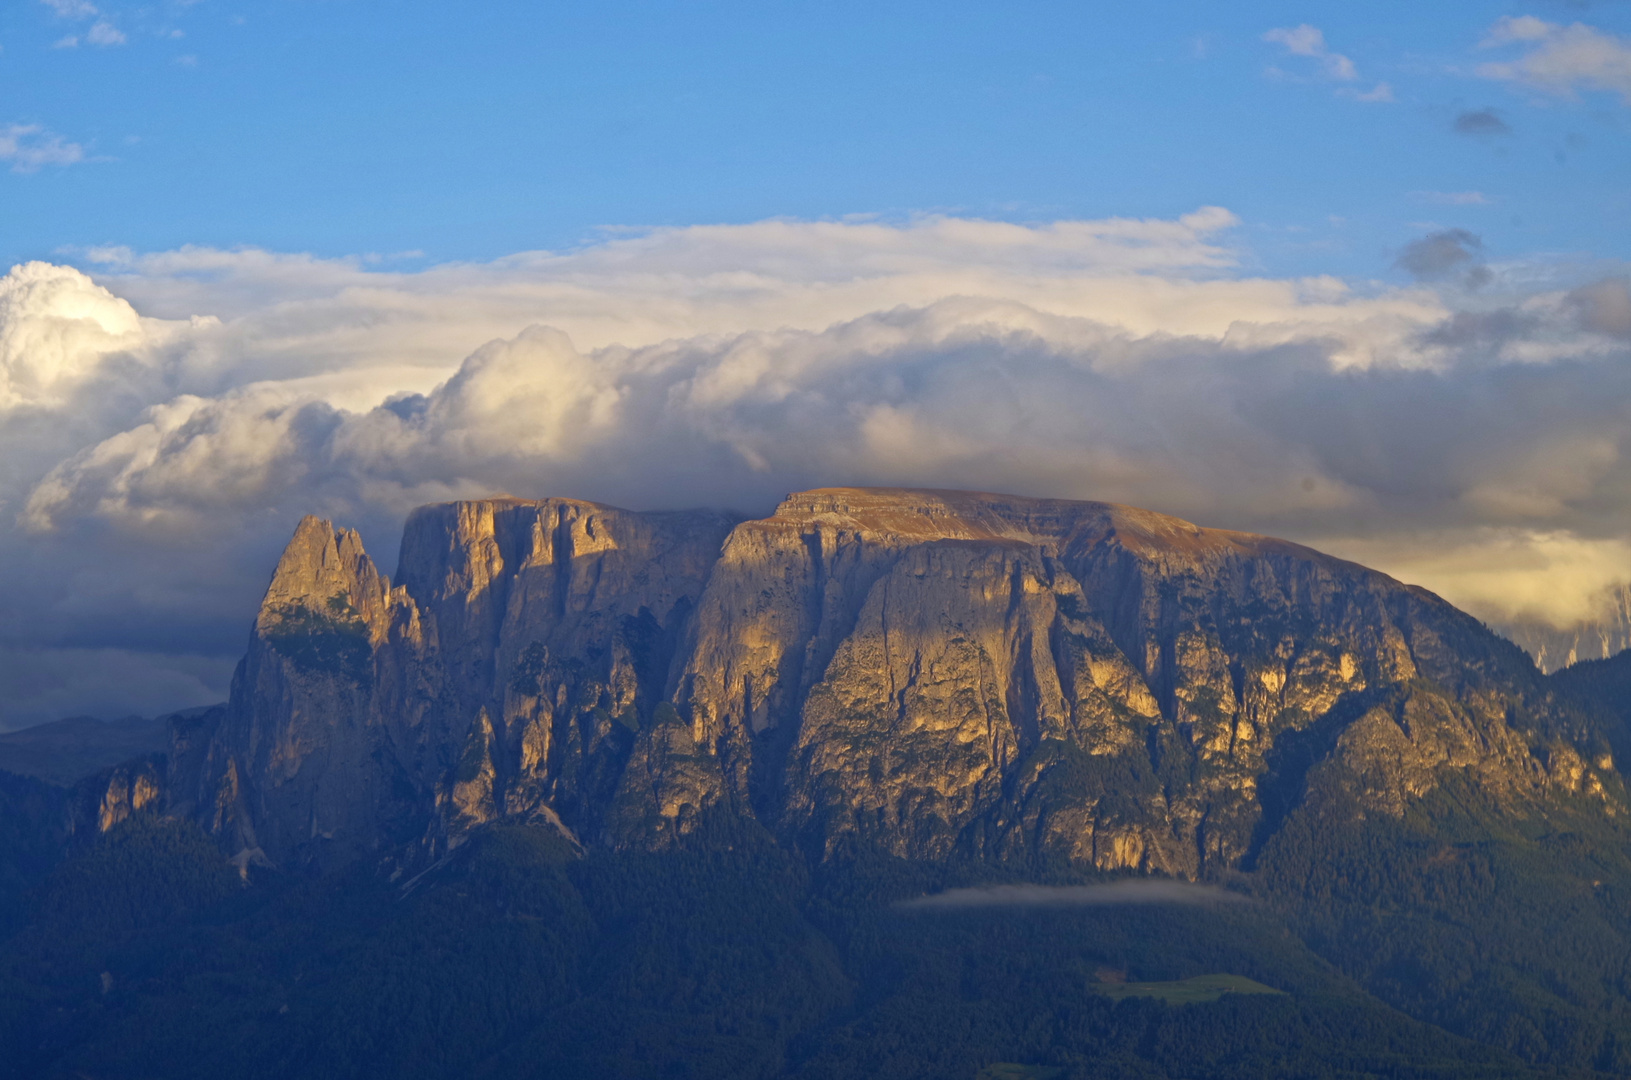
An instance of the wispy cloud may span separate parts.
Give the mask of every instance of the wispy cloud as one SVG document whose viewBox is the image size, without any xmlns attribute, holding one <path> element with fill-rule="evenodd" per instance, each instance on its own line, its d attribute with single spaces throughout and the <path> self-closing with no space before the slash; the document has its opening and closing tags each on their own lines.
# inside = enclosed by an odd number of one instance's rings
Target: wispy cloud
<svg viewBox="0 0 1631 1080">
<path fill-rule="evenodd" d="M 1267 31 L 1263 36 L 1263 40 L 1282 45 L 1292 55 L 1312 58 L 1320 61 L 1327 76 L 1335 80 L 1350 81 L 1359 78 L 1353 61 L 1343 55 L 1329 50 L 1322 31 L 1308 23 L 1292 28 L 1278 28 Z"/>
<path fill-rule="evenodd" d="M 1455 192 L 1431 191 L 1418 191 L 1412 193 L 1412 197 L 1424 202 L 1442 205 L 1461 206 L 1482 206 L 1493 205 L 1494 200 L 1481 191 L 1471 190 Z"/>
<path fill-rule="evenodd" d="M 82 43 L 103 47 L 108 47 L 126 44 L 127 39 L 124 33 L 107 21 L 99 21 L 88 29 L 84 35 L 68 35 L 54 42 L 53 49 L 69 49 L 76 48 Z"/>
<path fill-rule="evenodd" d="M 97 20 L 82 34 L 71 34 L 58 39 L 53 45 L 54 49 L 76 48 L 82 43 L 103 47 L 122 45 L 127 42 L 127 36 L 107 18 L 103 17 L 99 8 L 86 0 L 40 0 L 61 18 L 80 21 L 93 19 Z"/>
<path fill-rule="evenodd" d="M 1507 17 L 1494 23 L 1481 46 L 1488 48 L 1515 47 L 1525 51 L 1515 60 L 1483 63 L 1476 70 L 1482 77 L 1518 83 L 1550 94 L 1566 96 L 1583 89 L 1616 92 L 1631 104 L 1631 40 L 1581 23 L 1564 25 L 1547 22 L 1533 16 Z"/>
<path fill-rule="evenodd" d="M 96 17 L 99 13 L 99 9 L 87 0 L 40 0 L 43 4 L 53 10 L 59 17 L 74 19 L 86 19 Z"/>
<path fill-rule="evenodd" d="M 1391 85 L 1386 82 L 1378 82 L 1372 90 L 1361 92 L 1345 88 L 1337 92 L 1341 95 L 1351 97 L 1354 101 L 1386 103 L 1396 101 Z"/>
<path fill-rule="evenodd" d="M 48 131 L 39 124 L 13 124 L 0 126 L 0 162 L 8 162 L 14 173 L 29 173 L 49 165 L 66 166 L 87 160 L 84 147 Z"/>
<path fill-rule="evenodd" d="M 1349 57 L 1330 49 L 1321 30 L 1309 24 L 1302 24 L 1297 27 L 1272 29 L 1263 34 L 1263 41 L 1283 46 L 1290 55 L 1309 58 L 1318 61 L 1324 77 L 1333 81 L 1349 83 L 1358 81 L 1360 77 L 1355 64 Z M 1363 102 L 1391 102 L 1395 100 L 1391 85 L 1385 82 L 1378 82 L 1370 91 L 1362 91 L 1346 88 L 1338 92 L 1344 96 Z"/>
<path fill-rule="evenodd" d="M 87 30 L 85 40 L 91 44 L 105 47 L 125 44 L 127 40 L 125 34 L 107 20 L 99 20 Z"/>
</svg>

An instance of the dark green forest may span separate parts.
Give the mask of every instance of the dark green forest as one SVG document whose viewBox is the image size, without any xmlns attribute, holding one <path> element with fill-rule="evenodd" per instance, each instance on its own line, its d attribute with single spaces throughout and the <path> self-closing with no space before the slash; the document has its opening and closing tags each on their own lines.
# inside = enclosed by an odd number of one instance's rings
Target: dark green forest
<svg viewBox="0 0 1631 1080">
<path fill-rule="evenodd" d="M 912 862 L 856 846 L 822 859 L 718 808 L 677 845 L 658 851 L 581 850 L 553 828 L 492 823 L 428 868 L 391 857 L 320 868 L 235 868 L 195 823 L 147 809 L 102 834 L 74 826 L 83 792 L 0 772 L 0 1078 L 564 1078 L 1097 1080 L 1101 1078 L 1454 1078 L 1631 1076 L 1631 828 L 1586 794 L 1520 805 L 1452 772 L 1397 816 L 1365 812 L 1327 762 L 1302 766 L 1296 793 L 1266 804 L 1273 827 L 1242 870 L 1221 870 L 1207 883 L 1231 901 L 916 905 L 909 902 L 956 888 L 1013 883 L 1074 886 L 1117 879 L 1039 856 Z M 1624 744 L 1631 656 L 1553 680 L 1573 709 L 1594 715 L 1617 752 Z"/>
<path fill-rule="evenodd" d="M 1245 903 L 911 909 L 896 902 L 956 886 L 1005 880 L 998 866 L 911 863 L 873 855 L 809 868 L 751 822 L 718 817 L 673 852 L 579 855 L 551 829 L 490 827 L 417 880 L 394 880 L 365 864 L 321 877 L 253 871 L 245 882 L 194 825 L 143 814 L 114 829 L 28 888 L 26 917 L 0 951 L 0 1069 L 6 1077 L 922 1077 L 1521 1077 L 1625 1073 L 1631 1060 L 1631 890 L 1623 836 L 1494 834 L 1474 807 L 1436 807 L 1445 815 L 1354 834 L 1339 851 L 1306 847 L 1318 824 L 1292 820 L 1253 874 L 1229 884 L 1254 898 Z M 1280 991 L 1180 1004 L 1110 989 L 1225 973 Z M 1027 879 L 1086 881 L 1079 872 L 1028 866 Z"/>
</svg>

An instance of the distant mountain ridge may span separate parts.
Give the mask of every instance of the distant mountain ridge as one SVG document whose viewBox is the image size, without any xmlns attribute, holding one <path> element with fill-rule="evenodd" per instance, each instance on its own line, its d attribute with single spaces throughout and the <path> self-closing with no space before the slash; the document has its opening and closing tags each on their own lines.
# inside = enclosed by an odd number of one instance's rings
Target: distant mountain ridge
<svg viewBox="0 0 1631 1080">
<path fill-rule="evenodd" d="M 0 771 L 34 777 L 59 786 L 69 786 L 99 771 L 143 755 L 165 751 L 169 748 L 171 718 L 167 716 L 150 719 L 135 717 L 108 721 L 81 715 L 0 734 Z"/>
<path fill-rule="evenodd" d="M 1543 671 L 1552 673 L 1581 661 L 1609 659 L 1631 647 L 1631 584 L 1621 584 L 1608 590 L 1604 596 L 1604 614 L 1562 630 L 1540 620 L 1518 620 L 1494 624 L 1493 628 L 1528 651 Z"/>
</svg>

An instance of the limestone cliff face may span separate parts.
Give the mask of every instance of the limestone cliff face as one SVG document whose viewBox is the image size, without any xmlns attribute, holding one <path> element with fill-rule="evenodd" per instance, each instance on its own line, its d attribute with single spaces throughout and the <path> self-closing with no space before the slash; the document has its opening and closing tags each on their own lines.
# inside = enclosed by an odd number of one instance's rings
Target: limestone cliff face
<svg viewBox="0 0 1631 1080">
<path fill-rule="evenodd" d="M 400 837 L 400 820 L 414 815 L 415 744 L 401 738 L 413 729 L 423 695 L 410 692 L 424 689 L 416 661 L 423 654 L 423 630 L 411 601 L 378 573 L 355 534 L 310 517 L 302 521 L 276 569 L 251 636 L 250 648 L 235 677 L 230 705 L 203 730 L 178 728 L 173 753 L 174 799 L 185 802 L 206 826 L 226 836 L 245 859 L 264 859 L 266 851 L 290 852 L 309 844 L 336 841 L 344 848 L 372 847 L 380 836 Z"/>
<path fill-rule="evenodd" d="M 572 500 L 487 500 L 423 508 L 408 520 L 395 587 L 375 570 L 354 535 L 307 518 L 276 571 L 225 716 L 174 754 L 198 817 L 250 858 L 297 859 L 326 848 L 352 852 L 417 841 L 435 853 L 494 818 L 551 822 L 585 845 L 657 846 L 692 829 L 711 810 L 751 815 L 816 858 L 867 847 L 910 857 L 1057 857 L 1085 864 L 1196 876 L 1246 863 L 1289 806 L 1335 784 L 1375 812 L 1398 813 L 1452 773 L 1519 801 L 1578 795 L 1617 808 L 1621 788 L 1522 653 L 1434 596 L 1358 566 L 1280 540 L 1208 529 L 1124 506 L 953 492 L 829 488 L 790 496 L 769 519 L 739 522 L 715 513 L 639 514 Z"/>
<path fill-rule="evenodd" d="M 310 517 L 301 522 L 272 579 L 226 711 L 209 731 L 179 733 L 173 768 L 194 815 L 251 860 L 305 858 L 330 849 L 343 856 L 418 840 L 440 851 L 478 825 L 501 815 L 560 822 L 557 808 L 570 808 L 576 827 L 593 827 L 604 814 L 635 733 L 660 700 L 672 644 L 734 519 L 711 512 L 641 515 L 569 500 L 490 500 L 423 508 L 408 519 L 396 586 L 378 572 L 355 534 Z"/>
<path fill-rule="evenodd" d="M 1001 855 L 1040 849 L 1107 868 L 1133 867 L 1191 876 L 1246 860 L 1265 817 L 1260 779 L 1291 782 L 1269 757 L 1286 733 L 1302 733 L 1383 688 L 1421 683 L 1455 731 L 1472 724 L 1477 763 L 1533 786 L 1545 782 L 1520 737 L 1506 728 L 1506 711 L 1544 710 L 1545 687 L 1519 652 L 1437 598 L 1355 565 L 1282 541 L 1197 527 L 1171 518 L 1119 506 L 949 492 L 829 490 L 791 496 L 771 518 L 737 527 L 703 596 L 674 696 L 691 721 L 693 741 L 719 759 L 719 798 L 747 808 L 822 852 L 860 841 L 904 856 Z M 1469 766 L 1435 724 L 1398 749 L 1395 775 L 1421 787 L 1442 769 Z M 1382 735 L 1362 725 L 1322 753 L 1375 758 Z"/>
<path fill-rule="evenodd" d="M 735 518 L 712 512 L 638 514 L 571 500 L 507 500 L 428 507 L 416 512 L 407 524 L 399 572 L 405 587 L 438 633 L 436 668 L 442 681 L 441 722 L 464 748 L 452 798 L 457 822 L 474 824 L 494 816 L 568 816 L 576 829 L 598 831 L 635 737 L 663 701 L 674 648 Z M 475 784 L 491 793 L 481 797 L 459 784 Z"/>
</svg>

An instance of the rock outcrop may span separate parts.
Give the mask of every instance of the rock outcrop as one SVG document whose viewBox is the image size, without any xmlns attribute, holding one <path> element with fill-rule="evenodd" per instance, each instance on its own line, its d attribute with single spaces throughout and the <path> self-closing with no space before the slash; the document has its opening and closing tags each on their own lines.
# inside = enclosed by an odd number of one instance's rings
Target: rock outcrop
<svg viewBox="0 0 1631 1080">
<path fill-rule="evenodd" d="M 714 512 L 634 513 L 574 500 L 482 500 L 422 508 L 408 519 L 395 584 L 377 572 L 355 534 L 306 518 L 277 568 L 225 711 L 176 734 L 170 795 L 244 860 L 279 863 L 408 848 L 435 855 L 495 818 L 550 824 L 585 846 L 660 847 L 713 813 L 748 814 L 816 859 L 869 849 L 906 857 L 1044 858 L 1197 877 L 1243 865 L 1310 784 L 1340 784 L 1366 812 L 1396 814 L 1453 773 L 1510 799 L 1590 798 L 1617 807 L 1623 792 L 1585 726 L 1519 650 L 1430 593 L 1292 543 L 1217 530 L 1122 506 L 945 491 L 828 488 L 790 496 L 770 518 L 743 522 Z"/>
</svg>

